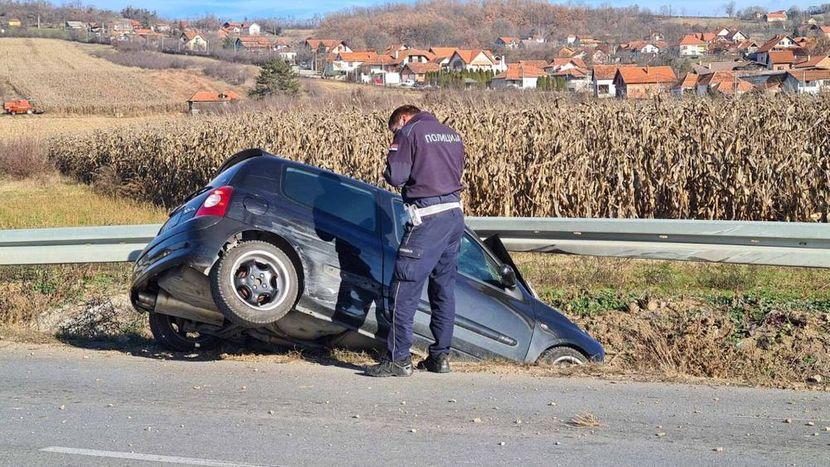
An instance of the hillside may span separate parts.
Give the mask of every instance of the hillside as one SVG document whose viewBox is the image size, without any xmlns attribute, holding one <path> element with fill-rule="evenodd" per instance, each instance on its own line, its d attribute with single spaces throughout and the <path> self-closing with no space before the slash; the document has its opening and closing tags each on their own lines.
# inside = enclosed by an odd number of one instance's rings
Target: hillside
<svg viewBox="0 0 830 467">
<path fill-rule="evenodd" d="M 105 50 L 110 47 L 47 39 L 8 38 L 0 40 L 0 63 L 5 64 L 0 70 L 0 100 L 19 98 L 30 98 L 40 107 L 49 112 L 96 114 L 124 114 L 182 110 L 186 108 L 185 100 L 198 90 L 217 90 L 230 88 L 228 84 L 209 78 L 195 70 L 145 70 L 115 64 L 104 59 L 93 56 L 92 52 Z"/>
</svg>

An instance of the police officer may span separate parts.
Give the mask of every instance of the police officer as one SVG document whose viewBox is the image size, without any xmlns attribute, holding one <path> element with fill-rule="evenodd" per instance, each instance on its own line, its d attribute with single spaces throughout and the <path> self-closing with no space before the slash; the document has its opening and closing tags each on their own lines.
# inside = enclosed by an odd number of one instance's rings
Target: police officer
<svg viewBox="0 0 830 467">
<path fill-rule="evenodd" d="M 388 183 L 401 190 L 409 219 L 397 254 L 391 287 L 392 299 L 392 321 L 387 340 L 388 354 L 380 364 L 368 368 L 366 374 L 373 376 L 410 376 L 413 372 L 410 353 L 413 337 L 414 316 L 426 282 L 431 311 L 430 329 L 435 341 L 429 348 L 429 357 L 418 364 L 418 369 L 439 373 L 450 372 L 448 358 L 453 332 L 455 313 L 454 290 L 460 245 L 465 225 L 460 201 L 461 181 L 465 158 L 463 143 L 458 133 L 438 121 L 434 116 L 411 105 L 405 105 L 395 110 L 389 119 L 388 128 L 396 135 L 389 149 L 384 177 Z"/>
</svg>

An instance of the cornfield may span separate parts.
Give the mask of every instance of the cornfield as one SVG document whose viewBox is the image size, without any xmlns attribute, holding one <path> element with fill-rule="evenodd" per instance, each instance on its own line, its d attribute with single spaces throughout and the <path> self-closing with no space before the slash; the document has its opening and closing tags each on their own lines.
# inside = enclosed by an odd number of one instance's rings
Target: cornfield
<svg viewBox="0 0 830 467">
<path fill-rule="evenodd" d="M 544 94 L 526 95 L 508 94 L 495 98 L 473 95 L 426 97 L 423 105 L 460 132 L 467 148 L 464 200 L 469 214 L 495 216 L 681 218 L 798 221 L 827 221 L 827 208 L 830 198 L 830 99 L 786 96 L 748 96 L 735 100 L 699 99 L 680 100 L 577 102 Z M 285 157 L 323 167 L 381 186 L 385 151 L 390 139 L 385 123 L 392 105 L 313 105 L 306 103 L 287 108 L 198 118 L 167 125 L 125 129 L 84 137 L 69 137 L 53 140 L 49 154 L 62 171 L 90 184 L 103 171 L 118 174 L 124 193 L 170 207 L 186 194 L 204 184 L 226 157 L 243 148 L 260 147 Z"/>
<path fill-rule="evenodd" d="M 0 101 L 22 98 L 31 99 L 37 107 L 50 113 L 111 115 L 156 114 L 160 112 L 180 112 L 186 109 L 186 100 L 197 90 L 217 90 L 230 87 L 226 84 L 218 83 L 193 70 L 143 70 L 115 64 L 104 59 L 91 56 L 92 52 L 114 53 L 108 46 L 83 44 L 52 39 L 4 38 L 0 43 Z"/>
</svg>

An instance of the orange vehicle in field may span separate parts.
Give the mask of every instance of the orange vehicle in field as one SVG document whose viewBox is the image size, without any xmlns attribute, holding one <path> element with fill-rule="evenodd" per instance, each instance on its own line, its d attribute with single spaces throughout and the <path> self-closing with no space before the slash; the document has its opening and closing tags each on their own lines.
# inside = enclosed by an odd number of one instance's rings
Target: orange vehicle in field
<svg viewBox="0 0 830 467">
<path fill-rule="evenodd" d="M 4 112 L 12 115 L 23 114 L 29 114 L 42 113 L 42 111 L 38 111 L 28 100 L 24 99 L 18 99 L 20 100 L 15 100 L 4 103 L 3 108 Z"/>
</svg>

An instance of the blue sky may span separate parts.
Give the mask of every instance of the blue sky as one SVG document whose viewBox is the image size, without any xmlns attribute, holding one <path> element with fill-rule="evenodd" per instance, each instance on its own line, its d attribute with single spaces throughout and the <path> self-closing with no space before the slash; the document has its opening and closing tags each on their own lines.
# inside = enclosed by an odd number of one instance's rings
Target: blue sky
<svg viewBox="0 0 830 467">
<path fill-rule="evenodd" d="M 239 0 L 235 1 L 215 0 L 90 0 L 85 2 L 96 6 L 118 10 L 128 5 L 156 10 L 164 16 L 174 18 L 183 18 L 200 16 L 206 13 L 212 13 L 222 18 L 267 17 L 283 17 L 304 18 L 352 7 L 388 3 L 384 0 L 354 0 L 348 1 L 326 0 Z M 662 0 L 625 1 L 621 0 L 586 0 L 572 3 L 578 3 L 596 6 L 601 5 L 624 6 L 636 4 L 657 11 L 662 5 L 671 5 L 673 10 L 679 14 L 694 15 L 719 15 L 723 13 L 723 5 L 729 0 L 704 0 L 680 2 L 669 2 Z M 747 6 L 758 5 L 772 10 L 779 9 L 787 9 L 794 4 L 804 8 L 814 4 L 824 3 L 828 0 L 805 1 L 799 0 L 776 2 L 761 0 L 755 1 L 737 0 L 736 4 L 739 9 Z"/>
</svg>

